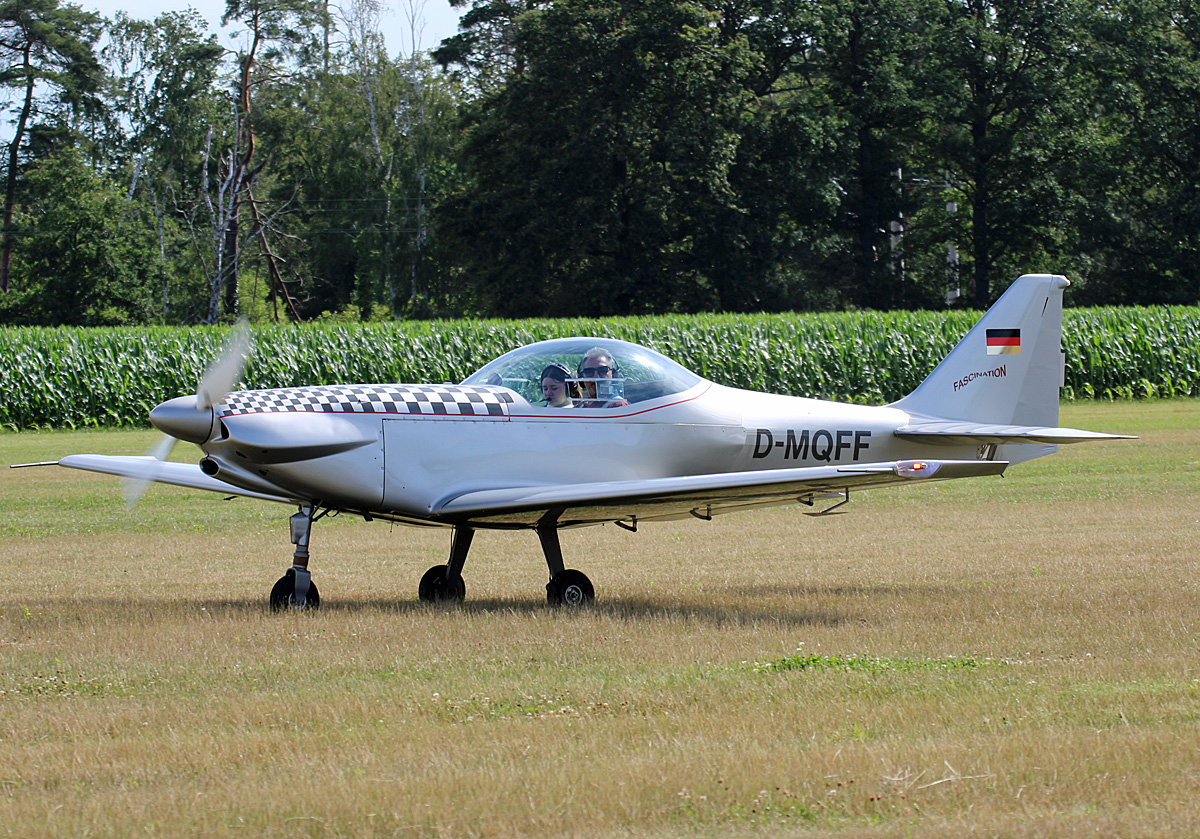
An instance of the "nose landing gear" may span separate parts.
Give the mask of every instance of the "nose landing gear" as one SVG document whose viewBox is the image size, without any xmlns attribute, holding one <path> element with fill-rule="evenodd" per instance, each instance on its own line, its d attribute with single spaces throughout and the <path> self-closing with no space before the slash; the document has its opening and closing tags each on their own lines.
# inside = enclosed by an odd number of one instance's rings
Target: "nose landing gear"
<svg viewBox="0 0 1200 839">
<path fill-rule="evenodd" d="M 292 567 L 274 584 L 269 597 L 270 611 L 317 609 L 320 605 L 320 596 L 316 585 L 312 583 L 308 565 L 309 554 L 308 547 L 312 523 L 324 514 L 315 514 L 315 505 L 303 505 L 290 519 L 291 542 L 296 545 Z"/>
</svg>

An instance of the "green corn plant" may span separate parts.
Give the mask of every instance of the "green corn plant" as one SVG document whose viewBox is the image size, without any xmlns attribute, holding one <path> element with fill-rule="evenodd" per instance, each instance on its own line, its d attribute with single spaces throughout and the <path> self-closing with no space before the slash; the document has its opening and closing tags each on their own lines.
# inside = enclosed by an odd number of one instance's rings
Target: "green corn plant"
<svg viewBox="0 0 1200 839">
<path fill-rule="evenodd" d="M 977 312 L 927 312 L 661 316 L 605 319 L 562 319 L 438 321 L 373 324 L 316 324 L 256 328 L 256 350 L 243 376 L 243 389 L 343 383 L 458 382 L 496 356 L 532 341 L 576 335 L 629 340 L 656 349 L 708 379 L 734 387 L 862 403 L 888 403 L 910 392 L 981 316 Z M 99 329 L 0 328 L 0 427 L 17 428 L 145 425 L 149 410 L 163 400 L 194 391 L 210 360 L 218 353 L 227 330 L 207 327 Z M 1066 309 L 1062 338 L 1067 358 L 1065 399 L 1114 399 L 1200 396 L 1200 307 Z"/>
</svg>

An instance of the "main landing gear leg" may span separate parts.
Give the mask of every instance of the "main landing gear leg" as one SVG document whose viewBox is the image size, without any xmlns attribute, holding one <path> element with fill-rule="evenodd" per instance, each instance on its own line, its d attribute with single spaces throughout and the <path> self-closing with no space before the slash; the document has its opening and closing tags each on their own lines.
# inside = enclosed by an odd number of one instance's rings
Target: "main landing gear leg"
<svg viewBox="0 0 1200 839">
<path fill-rule="evenodd" d="M 309 553 L 308 548 L 315 509 L 314 505 L 303 505 L 290 519 L 291 540 L 296 546 L 292 566 L 271 590 L 269 604 L 272 611 L 280 611 L 284 609 L 318 609 L 320 604 L 320 596 L 316 586 L 312 581 L 308 566 Z"/>
<path fill-rule="evenodd" d="M 578 570 L 565 569 L 560 544 L 556 519 L 547 519 L 538 524 L 537 531 L 544 552 L 550 575 L 550 580 L 546 585 L 548 603 L 555 606 L 578 606 L 594 601 L 594 589 L 588 577 Z"/>
<path fill-rule="evenodd" d="M 418 594 L 421 601 L 432 603 L 448 601 L 462 601 L 465 597 L 465 586 L 461 572 L 474 535 L 474 529 L 467 526 L 456 526 L 453 533 L 450 556 L 447 564 L 434 566 L 425 573 L 420 582 Z"/>
</svg>

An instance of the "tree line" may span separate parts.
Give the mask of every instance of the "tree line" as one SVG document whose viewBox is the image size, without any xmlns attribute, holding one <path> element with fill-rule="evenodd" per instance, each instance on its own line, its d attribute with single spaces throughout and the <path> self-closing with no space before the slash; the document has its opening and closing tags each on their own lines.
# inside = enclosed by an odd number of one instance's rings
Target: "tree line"
<svg viewBox="0 0 1200 839">
<path fill-rule="evenodd" d="M 1196 303 L 1200 293 L 1200 2 L 1182 0 L 451 0 L 464 9 L 459 33 L 428 52 L 389 55 L 379 31 L 381 0 L 228 0 L 223 21 L 238 31 L 233 48 L 224 48 L 195 12 L 109 20 L 60 0 L 0 0 L 0 82 L 8 124 L 3 226 L 0 230 L 0 322 L 18 324 L 212 323 L 233 318 L 369 320 L 461 316 L 597 316 L 672 312 L 985 306 L 1023 271 L 1053 271 L 1074 279 L 1073 304 Z M 420 8 L 409 0 L 408 19 L 418 26 Z"/>
</svg>

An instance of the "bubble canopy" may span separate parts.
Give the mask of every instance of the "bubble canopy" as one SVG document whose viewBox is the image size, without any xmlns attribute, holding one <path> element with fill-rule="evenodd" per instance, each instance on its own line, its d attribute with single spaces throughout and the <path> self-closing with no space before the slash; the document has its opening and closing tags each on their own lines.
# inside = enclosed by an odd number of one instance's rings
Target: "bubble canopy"
<svg viewBox="0 0 1200 839">
<path fill-rule="evenodd" d="M 532 404 L 543 403 L 540 375 L 548 365 L 562 364 L 579 380 L 586 381 L 578 371 L 580 363 L 589 352 L 599 347 L 612 357 L 615 369 L 612 377 L 622 390 L 624 401 L 635 403 L 683 392 L 703 381 L 699 376 L 663 355 L 636 344 L 612 339 L 589 337 L 570 337 L 537 342 L 506 353 L 487 364 L 462 382 L 466 385 L 501 385 L 512 389 Z"/>
</svg>

